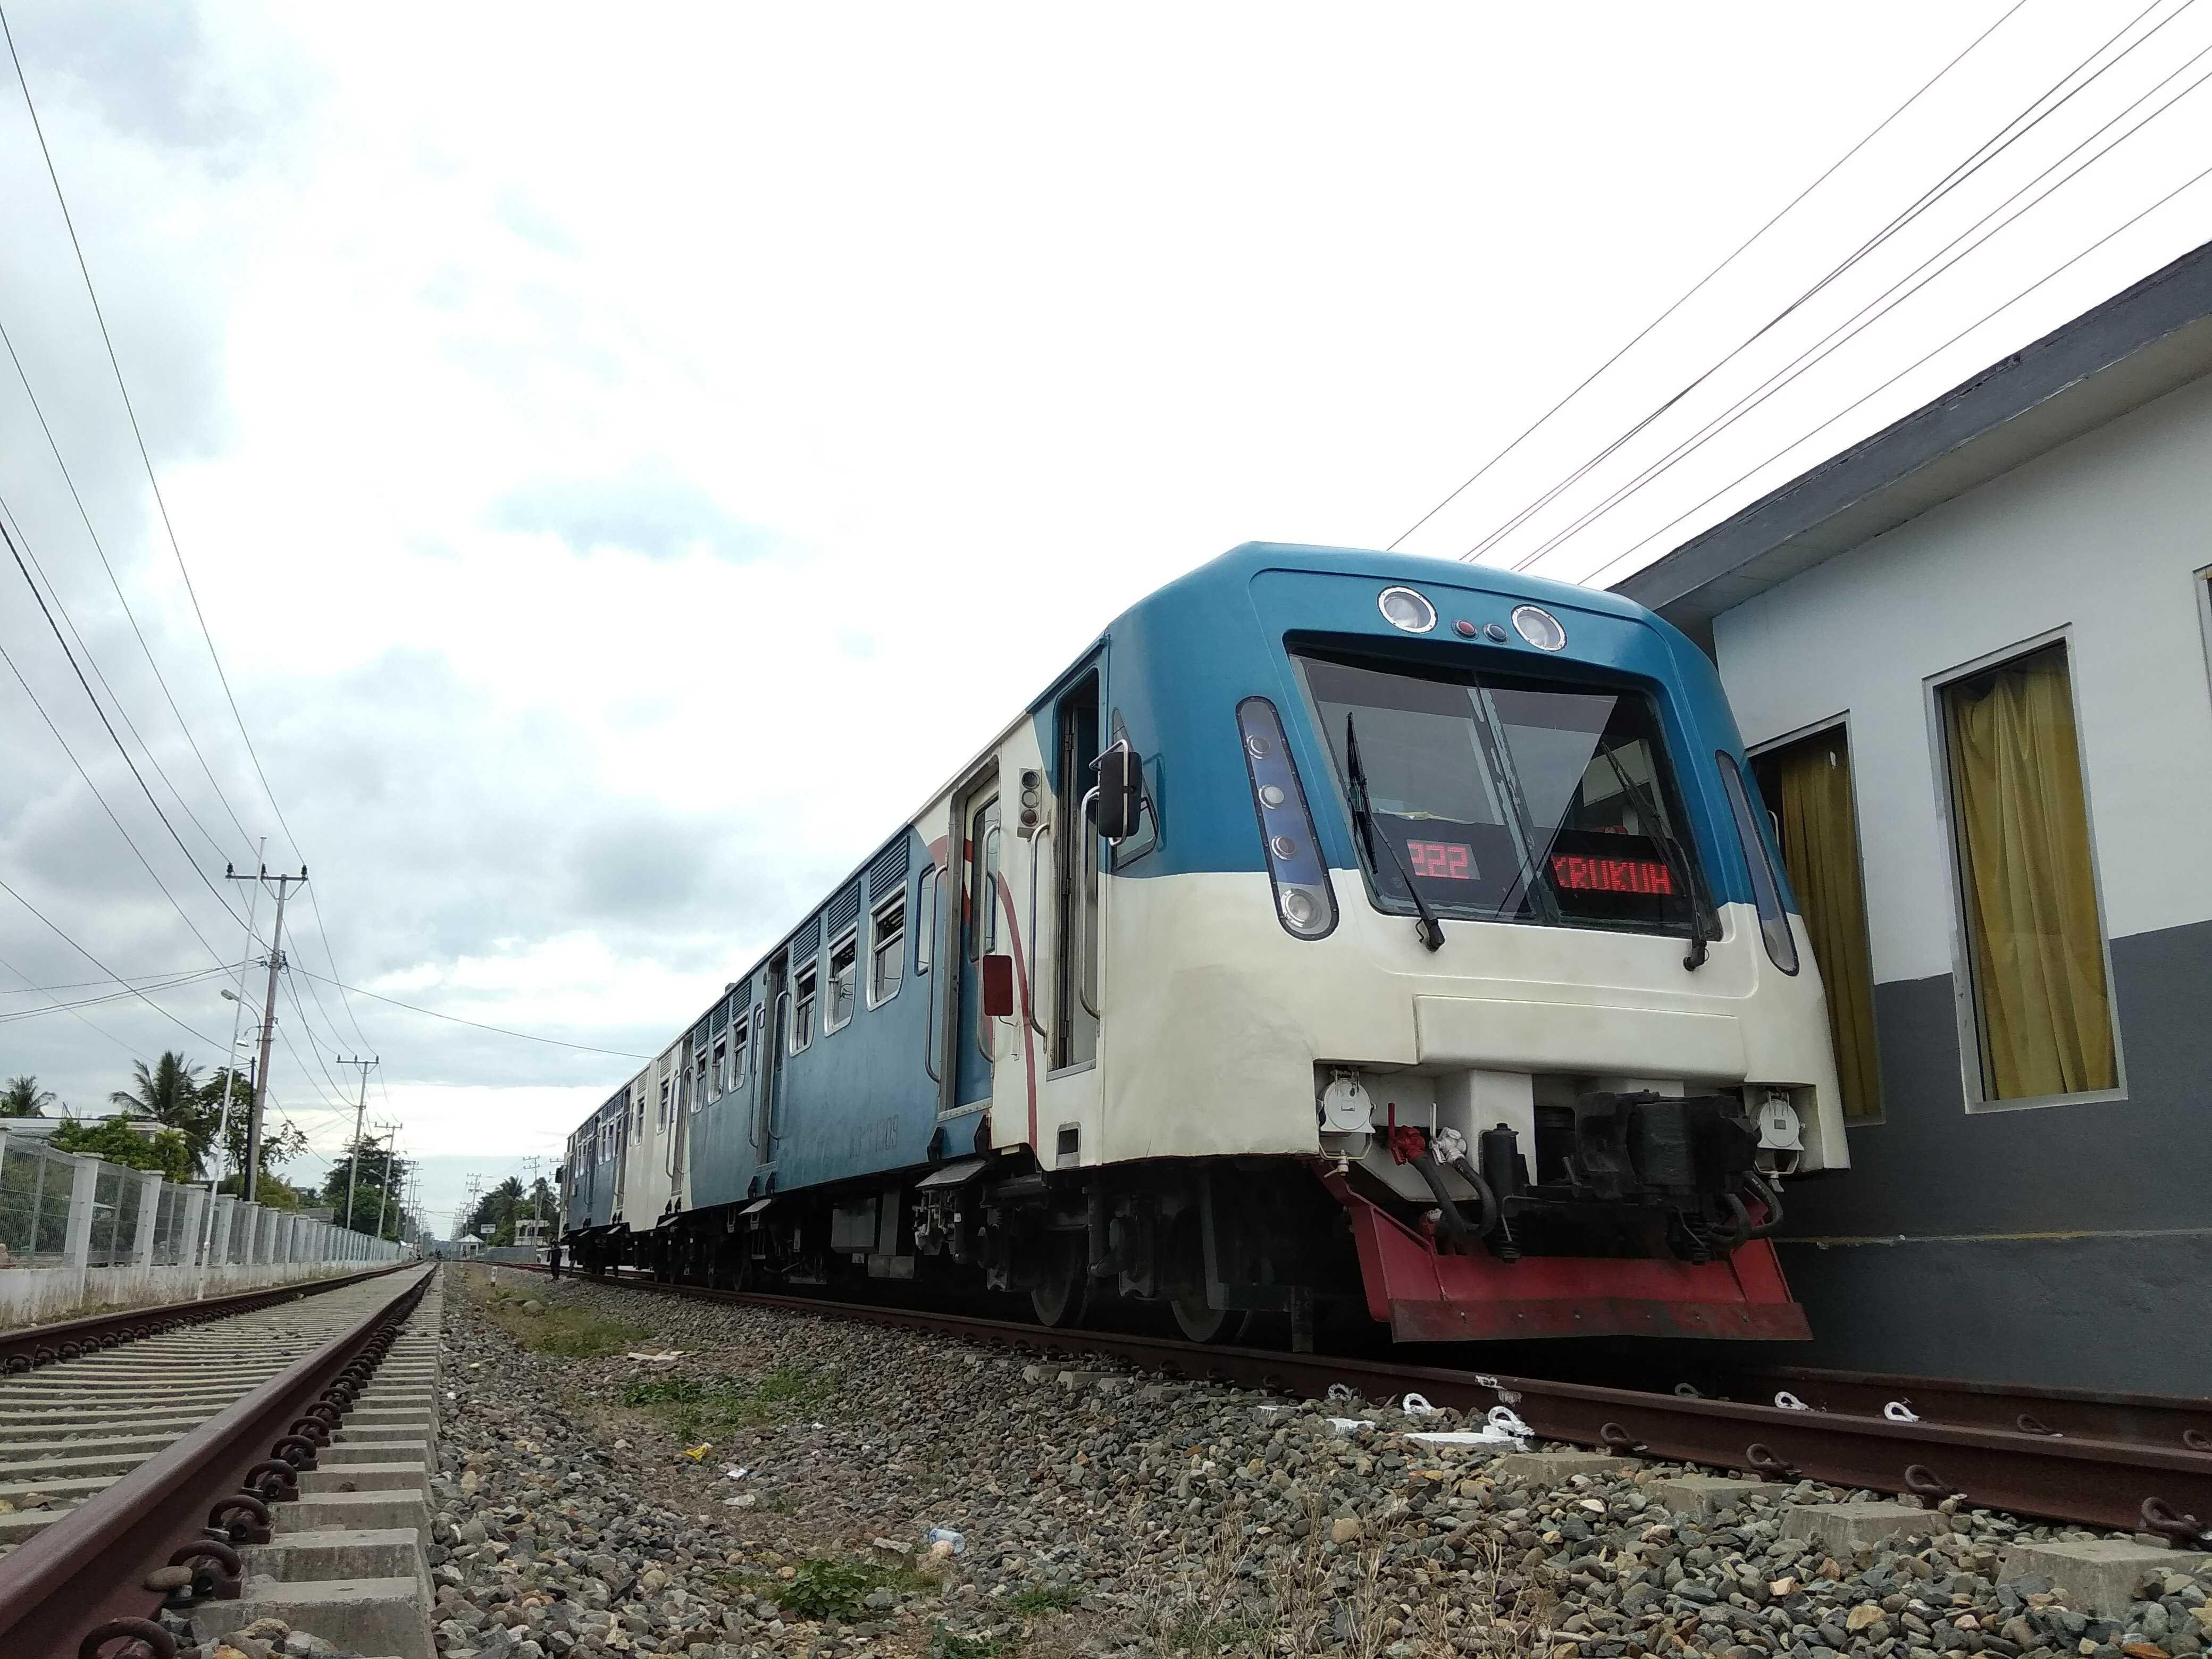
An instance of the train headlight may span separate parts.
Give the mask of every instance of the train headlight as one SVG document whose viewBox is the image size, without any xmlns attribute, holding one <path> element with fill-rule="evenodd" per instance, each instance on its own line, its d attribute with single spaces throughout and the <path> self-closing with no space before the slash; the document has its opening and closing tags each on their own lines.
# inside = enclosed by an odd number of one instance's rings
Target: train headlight
<svg viewBox="0 0 2212 1659">
<path fill-rule="evenodd" d="M 1534 605 L 1522 605 L 1512 611 L 1510 619 L 1514 628 L 1526 642 L 1541 650 L 1554 652 L 1562 649 L 1566 642 L 1566 633 L 1562 624 L 1547 611 Z"/>
<path fill-rule="evenodd" d="M 1295 938 L 1316 939 L 1332 932 L 1337 919 L 1334 893 L 1318 848 L 1310 815 L 1274 705 L 1266 698 L 1255 696 L 1240 702 L 1236 714 L 1279 921 Z"/>
<path fill-rule="evenodd" d="M 1437 612 L 1427 599 L 1410 588 L 1394 586 L 1382 591 L 1377 601 L 1382 615 L 1394 626 L 1407 633 L 1421 634 L 1431 630 L 1437 623 Z"/>
</svg>

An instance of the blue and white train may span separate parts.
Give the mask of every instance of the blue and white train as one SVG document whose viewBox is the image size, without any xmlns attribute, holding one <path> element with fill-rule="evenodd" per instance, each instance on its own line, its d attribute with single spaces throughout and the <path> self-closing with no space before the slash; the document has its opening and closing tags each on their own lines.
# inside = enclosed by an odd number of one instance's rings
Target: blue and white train
<svg viewBox="0 0 2212 1659">
<path fill-rule="evenodd" d="M 1668 623 L 1622 599 L 1482 567 L 1362 551 L 1251 544 L 1192 572 L 1122 614 L 989 745 L 571 1136 L 562 1174 L 566 1238 L 578 1261 L 732 1286 L 899 1280 L 1025 1294 L 1036 1319 L 1070 1324 L 1105 1296 L 1163 1304 L 1193 1340 L 1224 1339 L 1273 1316 L 1304 1346 L 1320 1319 L 1371 1317 L 1402 1341 L 1623 1334 L 1785 1338 L 1808 1334 L 1770 1245 L 1783 1181 L 1848 1161 L 1820 984 L 1713 667 Z"/>
</svg>

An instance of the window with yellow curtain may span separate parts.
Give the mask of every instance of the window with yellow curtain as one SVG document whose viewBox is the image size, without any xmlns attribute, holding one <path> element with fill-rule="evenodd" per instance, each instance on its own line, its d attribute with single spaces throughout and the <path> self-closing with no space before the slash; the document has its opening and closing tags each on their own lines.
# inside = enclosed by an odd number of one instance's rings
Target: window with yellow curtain
<svg viewBox="0 0 2212 1659">
<path fill-rule="evenodd" d="M 1941 688 L 1954 841 L 1966 927 L 1984 1100 L 1999 1102 L 2106 1091 L 2118 1086 L 2118 1067 L 2067 653 L 2062 642 Z"/>
<path fill-rule="evenodd" d="M 1879 1121 L 1881 1108 L 1862 867 L 1847 734 L 1841 726 L 1763 753 L 1753 763 L 1763 795 L 1777 812 L 1781 848 L 1821 978 L 1838 1070 L 1843 1113 L 1849 1122 Z"/>
</svg>

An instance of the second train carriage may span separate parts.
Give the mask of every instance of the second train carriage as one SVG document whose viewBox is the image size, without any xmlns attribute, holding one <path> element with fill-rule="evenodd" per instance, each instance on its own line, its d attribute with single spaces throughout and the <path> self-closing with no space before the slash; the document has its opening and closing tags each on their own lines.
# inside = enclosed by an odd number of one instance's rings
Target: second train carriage
<svg viewBox="0 0 2212 1659">
<path fill-rule="evenodd" d="M 1623 1333 L 1791 1338 L 1807 1334 L 1769 1245 L 1783 1181 L 1847 1162 L 1818 974 L 1711 665 L 1669 624 L 1615 596 L 1477 567 L 1368 552 L 1252 544 L 1205 565 L 1127 611 L 1002 734 L 572 1136 L 563 1177 L 567 1235 L 586 1267 L 620 1261 L 727 1285 L 916 1277 L 1027 1293 L 1037 1318 L 1071 1322 L 1100 1294 L 1162 1302 L 1194 1339 L 1234 1333 L 1255 1313 L 1285 1314 L 1301 1344 L 1321 1313 L 1362 1312 L 1408 1340 Z"/>
</svg>

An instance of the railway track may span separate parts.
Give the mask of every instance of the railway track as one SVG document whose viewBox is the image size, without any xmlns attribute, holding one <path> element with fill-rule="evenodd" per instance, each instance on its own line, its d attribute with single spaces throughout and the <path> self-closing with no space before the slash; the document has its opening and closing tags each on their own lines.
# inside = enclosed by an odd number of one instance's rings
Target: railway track
<svg viewBox="0 0 2212 1659">
<path fill-rule="evenodd" d="M 1952 1498 L 1972 1505 L 2129 1533 L 2154 1534 L 2179 1548 L 2212 1546 L 2212 1400 L 2018 1388 L 1851 1372 L 1712 1370 L 1706 1381 L 1741 1398 L 1614 1387 L 1366 1358 L 1198 1345 L 1163 1337 L 1107 1331 L 1056 1330 L 1030 1324 L 903 1308 L 714 1289 L 625 1276 L 608 1281 L 644 1291 L 772 1308 L 938 1332 L 984 1343 L 1066 1354 L 1103 1352 L 1150 1369 L 1316 1398 L 1338 1388 L 1368 1401 L 1418 1395 L 1433 1405 L 1482 1415 L 1502 1404 L 1538 1436 L 1621 1455 L 1687 1462 L 1777 1481 L 1801 1480 L 1903 1494 L 1930 1504 Z"/>
<path fill-rule="evenodd" d="M 0 1339 L 0 1649 L 12 1659 L 173 1659 L 181 1628 L 200 1638 L 239 1627 L 282 1604 L 290 1622 L 328 1635 L 322 1624 L 378 1638 L 360 1651 L 430 1659 L 421 1540 L 434 1437 L 436 1299 L 423 1306 L 435 1269 L 412 1264 L 315 1285 L 82 1320 Z"/>
</svg>

